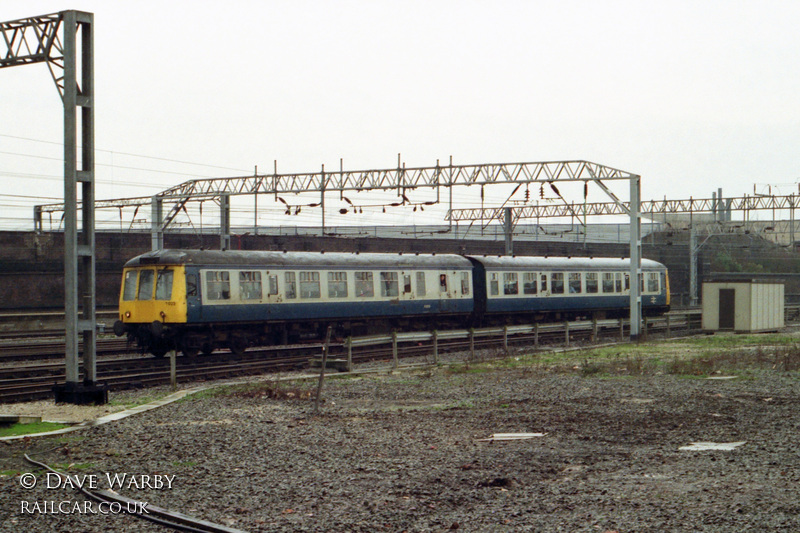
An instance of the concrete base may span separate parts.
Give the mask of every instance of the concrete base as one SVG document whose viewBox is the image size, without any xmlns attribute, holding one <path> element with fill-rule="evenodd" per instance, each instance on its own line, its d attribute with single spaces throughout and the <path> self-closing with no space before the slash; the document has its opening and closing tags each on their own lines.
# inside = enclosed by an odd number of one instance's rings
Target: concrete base
<svg viewBox="0 0 800 533">
<path fill-rule="evenodd" d="M 91 404 L 98 405 L 103 405 L 108 403 L 108 387 L 106 384 L 68 383 L 61 385 L 57 385 L 53 388 L 55 396 L 55 403 L 66 403 L 78 405 L 87 405 Z"/>
</svg>

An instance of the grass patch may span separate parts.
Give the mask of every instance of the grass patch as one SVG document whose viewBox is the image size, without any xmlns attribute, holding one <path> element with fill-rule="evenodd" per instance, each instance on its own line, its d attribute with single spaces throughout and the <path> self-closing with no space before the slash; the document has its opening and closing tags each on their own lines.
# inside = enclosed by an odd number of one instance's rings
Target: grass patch
<svg viewBox="0 0 800 533">
<path fill-rule="evenodd" d="M 178 401 L 194 401 L 212 398 L 228 397 L 249 398 L 262 398 L 288 400 L 305 400 L 312 399 L 315 394 L 315 388 L 301 381 L 290 381 L 286 382 L 274 381 L 261 382 L 217 387 L 204 390 L 183 398 Z"/>
<path fill-rule="evenodd" d="M 70 427 L 68 424 L 63 424 L 48 422 L 37 422 L 39 423 L 23 424 L 14 424 L 7 427 L 0 427 L 0 437 L 15 436 L 40 433 L 47 432 Z"/>
</svg>

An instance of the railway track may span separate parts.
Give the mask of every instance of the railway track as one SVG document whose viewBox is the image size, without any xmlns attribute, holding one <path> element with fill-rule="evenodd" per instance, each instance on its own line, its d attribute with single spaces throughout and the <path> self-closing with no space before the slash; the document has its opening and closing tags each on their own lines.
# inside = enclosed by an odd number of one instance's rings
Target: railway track
<svg viewBox="0 0 800 533">
<path fill-rule="evenodd" d="M 220 379 L 296 369 L 307 367 L 310 359 L 321 354 L 321 344 L 309 344 L 248 350 L 240 356 L 225 352 L 192 358 L 177 357 L 177 381 L 182 383 Z M 65 383 L 65 369 L 63 361 L 47 361 L 34 363 L 0 366 L 0 403 L 52 398 L 54 385 Z M 170 384 L 170 359 L 139 356 L 99 358 L 97 364 L 98 382 L 105 383 L 111 391 L 129 388 L 140 388 Z M 563 330 L 550 329 L 537 335 L 517 335 L 507 339 L 509 345 L 531 347 L 570 344 L 583 344 L 618 339 L 622 332 L 617 328 L 597 328 L 596 336 L 592 328 L 572 329 L 568 334 Z M 399 345 L 396 349 L 391 346 L 365 346 L 353 349 L 352 357 L 355 364 L 376 360 L 392 361 L 396 353 L 398 358 L 424 357 L 431 361 L 433 350 L 432 344 L 424 342 L 410 342 Z M 455 339 L 438 341 L 437 348 L 439 354 L 467 351 L 473 359 L 476 351 L 483 351 L 480 357 L 494 357 L 503 355 L 503 343 L 497 336 L 467 340 Z M 341 359 L 346 355 L 345 345 L 338 343 L 330 346 L 330 357 Z M 672 320 L 672 330 L 688 330 L 691 326 L 688 319 L 683 322 Z M 654 334 L 659 332 L 659 327 L 651 326 L 647 331 Z M 129 351 L 124 341 L 117 343 L 125 351 Z M 113 354 L 113 343 L 108 343 L 108 352 Z"/>
</svg>

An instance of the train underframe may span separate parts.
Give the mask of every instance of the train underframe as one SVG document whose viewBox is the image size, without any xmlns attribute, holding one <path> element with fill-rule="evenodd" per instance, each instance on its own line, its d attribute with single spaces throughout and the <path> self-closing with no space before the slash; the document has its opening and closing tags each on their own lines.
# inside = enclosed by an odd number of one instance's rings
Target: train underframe
<svg viewBox="0 0 800 533">
<path fill-rule="evenodd" d="M 491 327 L 562 321 L 566 320 L 623 318 L 628 316 L 628 309 L 600 309 L 595 310 L 581 310 L 487 315 L 479 317 L 474 314 L 466 315 L 451 315 L 395 317 L 379 317 L 368 319 L 339 319 L 289 322 L 276 322 L 222 323 L 195 325 L 187 324 L 164 324 L 158 321 L 148 324 L 131 324 L 115 323 L 114 330 L 118 336 L 127 335 L 130 344 L 136 344 L 143 353 L 149 353 L 161 358 L 171 350 L 177 350 L 190 357 L 226 349 L 239 356 L 249 347 L 264 346 L 274 346 L 324 341 L 328 326 L 332 326 L 332 339 L 342 343 L 347 337 L 380 334 L 392 331 L 419 331 L 442 330 L 475 327 Z M 669 308 L 644 308 L 644 315 L 649 316 L 664 314 Z"/>
</svg>

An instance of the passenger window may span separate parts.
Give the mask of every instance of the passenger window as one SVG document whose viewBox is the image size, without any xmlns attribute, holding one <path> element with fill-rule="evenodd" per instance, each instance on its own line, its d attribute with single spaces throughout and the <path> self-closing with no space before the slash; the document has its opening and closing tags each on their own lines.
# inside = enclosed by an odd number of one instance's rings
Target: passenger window
<svg viewBox="0 0 800 533">
<path fill-rule="evenodd" d="M 537 294 L 537 274 L 532 272 L 527 272 L 523 274 L 523 290 L 524 294 L 532 295 Z"/>
<path fill-rule="evenodd" d="M 245 271 L 243 272 L 239 272 L 240 294 L 242 300 L 260 300 L 262 297 L 262 291 L 261 272 L 254 271 L 250 272 Z"/>
<path fill-rule="evenodd" d="M 411 275 L 409 274 L 404 274 L 404 294 L 408 294 L 412 292 L 412 288 Z"/>
<path fill-rule="evenodd" d="M 416 272 L 416 293 L 418 297 L 426 296 L 426 291 L 425 272 Z"/>
<path fill-rule="evenodd" d="M 517 273 L 503 273 L 504 291 L 504 295 L 514 295 L 518 294 L 518 277 Z"/>
<path fill-rule="evenodd" d="M 187 296 L 197 296 L 198 289 L 197 278 L 196 274 L 188 274 L 186 277 L 186 284 Z"/>
<path fill-rule="evenodd" d="M 461 291 L 462 295 L 469 295 L 470 293 L 469 272 L 461 272 Z"/>
<path fill-rule="evenodd" d="M 328 272 L 328 294 L 330 298 L 346 298 L 348 295 L 347 281 L 346 272 Z"/>
<path fill-rule="evenodd" d="M 563 273 L 552 273 L 551 278 L 551 294 L 564 294 L 564 277 Z"/>
<path fill-rule="evenodd" d="M 206 273 L 206 280 L 207 284 L 206 291 L 208 300 L 230 300 L 230 289 L 229 272 L 223 271 L 210 271 Z"/>
<path fill-rule="evenodd" d="M 542 274 L 541 281 L 541 292 L 546 292 L 548 289 L 548 275 L 546 274 Z"/>
<path fill-rule="evenodd" d="M 446 293 L 447 291 L 447 274 L 440 274 L 439 279 L 439 289 L 440 293 Z"/>
<path fill-rule="evenodd" d="M 150 300 L 153 298 L 154 278 L 154 270 L 141 270 L 139 278 L 139 286 L 137 298 L 139 300 Z"/>
<path fill-rule="evenodd" d="M 581 281 L 581 273 L 568 273 L 568 278 L 569 294 L 577 294 L 582 292 Z"/>
<path fill-rule="evenodd" d="M 613 273 L 603 273 L 602 289 L 603 293 L 614 293 L 614 277 Z"/>
<path fill-rule="evenodd" d="M 497 273 L 490 273 L 490 293 L 493 297 L 499 295 L 499 279 Z"/>
<path fill-rule="evenodd" d="M 173 276 L 174 270 L 159 270 L 156 285 L 156 300 L 171 300 L 173 283 Z"/>
<path fill-rule="evenodd" d="M 395 272 L 380 272 L 380 278 L 381 296 L 386 297 L 398 297 L 399 293 L 398 280 L 398 274 Z"/>
<path fill-rule="evenodd" d="M 286 299 L 297 299 L 296 282 L 296 276 L 295 272 L 285 272 L 285 295 Z"/>
<path fill-rule="evenodd" d="M 320 298 L 320 277 L 319 272 L 300 272 L 300 296 L 304 299 L 315 299 Z"/>
<path fill-rule="evenodd" d="M 278 277 L 279 276 L 275 275 L 268 276 L 269 291 L 268 295 L 277 295 L 279 291 L 278 288 Z"/>
<path fill-rule="evenodd" d="M 598 283 L 598 277 L 597 273 L 585 273 L 586 281 L 586 293 L 598 293 L 599 288 Z"/>
<path fill-rule="evenodd" d="M 374 287 L 373 272 L 355 272 L 355 279 L 356 297 L 374 297 Z"/>
<path fill-rule="evenodd" d="M 130 270 L 125 273 L 123 285 L 123 301 L 131 301 L 135 300 L 136 296 L 136 290 L 137 276 L 138 272 L 135 270 Z"/>
<path fill-rule="evenodd" d="M 624 292 L 622 290 L 622 273 L 615 273 L 615 288 L 616 292 L 620 293 Z"/>
<path fill-rule="evenodd" d="M 659 284 L 659 273 L 648 273 L 647 291 L 651 293 L 660 293 Z"/>
</svg>

